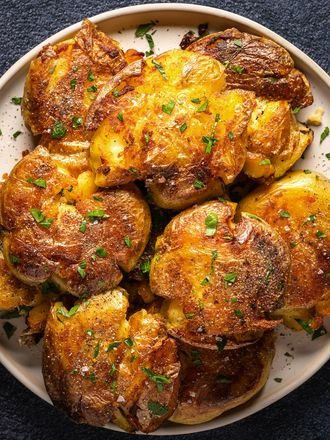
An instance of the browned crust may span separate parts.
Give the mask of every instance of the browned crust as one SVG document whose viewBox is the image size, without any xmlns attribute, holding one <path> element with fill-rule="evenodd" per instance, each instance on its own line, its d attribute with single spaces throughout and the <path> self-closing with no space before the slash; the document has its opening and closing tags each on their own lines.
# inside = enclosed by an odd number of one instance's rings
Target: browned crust
<svg viewBox="0 0 330 440">
<path fill-rule="evenodd" d="M 276 100 L 283 99 L 290 101 L 293 107 L 305 107 L 311 105 L 313 101 L 309 82 L 303 73 L 294 68 L 294 63 L 289 53 L 282 47 L 268 38 L 257 36 L 232 28 L 224 31 L 209 35 L 200 39 L 188 46 L 188 50 L 211 56 L 223 63 L 229 62 L 226 71 L 227 76 L 226 80 L 228 88 L 241 88 L 254 91 L 257 95 Z M 235 70 L 236 65 L 245 70 L 240 74 Z M 237 45 L 238 40 L 241 45 Z"/>
<path fill-rule="evenodd" d="M 290 264 L 289 252 L 285 243 L 278 234 L 265 223 L 244 214 L 238 223 L 233 223 L 235 204 L 213 201 L 187 210 L 175 217 L 165 229 L 164 233 L 156 242 L 156 253 L 151 265 L 150 280 L 152 292 L 168 300 L 165 304 L 163 311 L 169 322 L 169 331 L 176 337 L 192 344 L 216 348 L 217 337 L 226 337 L 229 341 L 227 348 L 233 348 L 232 345 L 251 342 L 261 336 L 262 331 L 273 329 L 280 322 L 269 320 L 269 313 L 281 307 L 286 284 L 288 280 Z M 218 227 L 213 237 L 205 235 L 205 220 L 211 212 L 218 216 Z M 227 273 L 236 273 L 236 281 L 226 286 L 224 279 Z M 217 255 L 212 264 L 212 255 L 216 249 Z M 210 281 L 202 283 L 208 275 Z"/>
<path fill-rule="evenodd" d="M 272 361 L 275 353 L 274 340 L 272 334 L 267 334 L 254 344 L 235 350 L 220 352 L 202 349 L 197 349 L 186 344 L 179 343 L 180 358 L 182 365 L 182 374 L 178 407 L 170 420 L 177 423 L 190 424 L 204 423 L 239 405 L 243 404 L 257 394 L 267 381 Z"/>
<path fill-rule="evenodd" d="M 57 313 L 62 303 L 54 304 L 46 326 L 43 356 L 43 373 L 48 393 L 56 406 L 63 410 L 78 422 L 101 426 L 111 421 L 128 430 L 138 429 L 144 432 L 150 432 L 158 428 L 163 421 L 173 414 L 177 401 L 180 365 L 178 361 L 176 343 L 167 336 L 165 327 L 161 319 L 142 310 L 132 315 L 128 321 L 125 320 L 128 304 L 125 291 L 118 289 L 99 296 L 95 296 L 86 303 L 81 303 L 76 314 L 68 319 Z M 166 376 L 169 381 L 159 389 L 156 384 L 144 371 L 142 367 L 148 368 L 155 374 Z M 160 416 L 151 412 L 149 408 L 150 400 L 167 408 L 166 413 Z M 114 341 L 120 341 L 119 346 L 107 352 L 107 347 Z M 123 341 L 129 337 L 133 344 L 129 345 Z M 90 335 L 86 334 L 87 329 L 91 330 Z M 95 355 L 96 344 L 99 350 Z"/>
<path fill-rule="evenodd" d="M 151 221 L 148 207 L 137 188 L 133 186 L 94 193 L 85 199 L 75 199 L 76 180 L 59 171 L 45 148 L 39 146 L 34 152 L 24 158 L 13 170 L 1 191 L 1 222 L 9 231 L 4 240 L 4 252 L 6 260 L 13 274 L 27 284 L 38 284 L 48 279 L 52 279 L 64 290 L 76 295 L 97 293 L 118 285 L 122 277 L 121 270 L 130 271 L 135 265 L 143 251 L 148 239 Z M 53 220 L 48 230 L 35 221 L 30 212 L 31 207 L 38 209 L 48 218 Z M 30 177 L 33 181 L 38 178 L 46 180 L 47 188 L 38 187 L 26 181 Z M 107 217 L 103 219 L 92 219 L 87 215 L 95 210 L 103 212 Z M 82 277 L 79 273 L 80 262 L 86 263 L 86 276 Z M 99 247 L 105 249 L 106 255 L 99 257 L 94 254 Z M 19 262 L 12 264 L 10 255 L 18 256 Z M 86 222 L 86 230 L 83 234 L 80 229 L 82 222 Z M 124 237 L 129 237 L 131 241 L 130 247 L 125 244 Z"/>
</svg>

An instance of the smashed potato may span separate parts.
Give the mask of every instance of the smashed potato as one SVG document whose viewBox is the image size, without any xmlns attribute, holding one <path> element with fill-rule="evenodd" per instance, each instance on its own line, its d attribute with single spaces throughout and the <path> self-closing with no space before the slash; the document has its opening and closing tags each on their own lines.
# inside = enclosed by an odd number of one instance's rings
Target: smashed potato
<svg viewBox="0 0 330 440">
<path fill-rule="evenodd" d="M 154 430 L 166 419 L 172 415 L 176 405 L 179 382 L 180 365 L 178 361 L 176 345 L 167 335 L 165 326 L 159 317 L 141 310 L 133 315 L 127 320 L 126 315 L 128 304 L 126 293 L 123 289 L 116 289 L 110 292 L 95 296 L 86 302 L 78 303 L 68 311 L 61 303 L 56 303 L 52 308 L 47 324 L 44 341 L 43 364 L 43 373 L 48 393 L 56 406 L 64 410 L 76 421 L 101 426 L 111 421 L 126 430 L 131 431 L 137 429 L 147 433 Z"/>
<path fill-rule="evenodd" d="M 192 204 L 223 193 L 222 182 L 231 183 L 242 169 L 245 163 L 247 138 L 246 129 L 252 111 L 255 104 L 254 93 L 240 90 L 225 91 L 224 66 L 211 58 L 185 51 L 172 50 L 152 59 L 148 59 L 141 67 L 141 74 L 133 76 L 112 89 L 106 97 L 97 104 L 107 116 L 94 135 L 91 145 L 90 155 L 92 167 L 96 175 L 95 181 L 98 186 L 111 186 L 127 183 L 136 179 L 145 180 L 154 200 L 162 208 L 181 209 Z M 118 76 L 123 76 L 124 70 Z"/>
<path fill-rule="evenodd" d="M 311 130 L 297 121 L 292 111 L 288 101 L 271 101 L 258 98 L 247 128 L 248 143 L 247 150 L 247 156 L 243 171 L 251 178 L 256 179 L 261 179 L 278 178 L 285 174 L 300 158 L 313 139 L 313 134 Z"/>
<path fill-rule="evenodd" d="M 267 334 L 254 344 L 234 350 L 222 352 L 195 348 L 183 343 L 179 343 L 179 351 L 182 368 L 182 375 L 179 393 L 179 404 L 170 419 L 173 422 L 192 425 L 207 422 L 227 411 L 244 403 L 258 393 L 265 384 L 268 378 L 273 358 L 275 353 L 274 338 L 272 334 Z"/>
<path fill-rule="evenodd" d="M 0 205 L 0 219 L 3 226 L 9 231 L 4 238 L 4 256 L 13 274 L 23 282 L 33 285 L 42 283 L 47 280 L 51 280 L 63 290 L 75 295 L 92 294 L 104 291 L 119 284 L 122 277 L 121 269 L 129 272 L 135 265 L 143 251 L 148 239 L 150 228 L 150 213 L 137 188 L 133 186 L 99 192 L 90 178 L 84 174 L 75 179 L 56 166 L 45 147 L 38 147 L 18 163 L 1 189 Z"/>
<path fill-rule="evenodd" d="M 253 35 L 233 28 L 205 36 L 188 46 L 187 50 L 214 57 L 226 66 L 226 79 L 227 87 L 231 89 L 239 88 L 254 91 L 257 95 L 268 99 L 281 100 L 288 100 L 294 108 L 310 106 L 313 102 L 313 98 L 309 81 L 304 74 L 294 68 L 294 63 L 289 53 L 281 46 L 267 38 Z"/>
<path fill-rule="evenodd" d="M 307 319 L 314 315 L 326 316 L 330 314 L 330 264 L 329 260 L 330 250 L 330 180 L 319 174 L 308 170 L 302 171 L 291 171 L 283 178 L 269 186 L 262 186 L 251 193 L 240 202 L 239 207 L 241 211 L 253 213 L 268 222 L 282 237 L 286 242 L 290 250 L 292 263 L 290 280 L 284 295 L 284 305 L 277 315 L 283 315 L 289 324 L 295 317 L 299 319 L 303 316 Z M 311 313 L 306 316 L 307 308 Z"/>
<path fill-rule="evenodd" d="M 166 299 L 162 311 L 168 322 L 168 332 L 179 339 L 194 345 L 211 348 L 232 348 L 240 344 L 248 343 L 259 338 L 265 330 L 274 329 L 280 322 L 269 318 L 269 314 L 282 306 L 284 291 L 289 276 L 290 262 L 289 252 L 283 239 L 264 222 L 243 213 L 238 222 L 234 221 L 236 205 L 229 202 L 212 201 L 192 208 L 181 213 L 173 219 L 165 229 L 164 234 L 157 240 L 155 256 L 152 261 L 150 273 L 150 285 L 153 293 Z"/>
</svg>

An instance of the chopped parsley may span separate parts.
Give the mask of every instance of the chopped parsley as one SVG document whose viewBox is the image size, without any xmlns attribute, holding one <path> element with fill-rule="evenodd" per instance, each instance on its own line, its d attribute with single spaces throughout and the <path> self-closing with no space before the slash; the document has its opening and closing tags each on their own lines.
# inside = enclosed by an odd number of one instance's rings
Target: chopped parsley
<svg viewBox="0 0 330 440">
<path fill-rule="evenodd" d="M 287 211 L 281 211 L 279 215 L 281 216 L 279 217 L 286 218 L 290 218 L 290 213 Z"/>
<path fill-rule="evenodd" d="M 274 382 L 275 381 L 279 383 L 283 382 L 282 381 L 282 378 L 274 378 Z"/>
<path fill-rule="evenodd" d="M 52 130 L 51 135 L 53 139 L 59 139 L 63 138 L 66 134 L 67 133 L 67 129 L 64 126 L 63 122 L 61 121 L 56 121 L 53 126 Z"/>
<path fill-rule="evenodd" d="M 195 98 L 191 100 L 192 103 L 199 104 L 201 103 L 201 100 L 199 98 Z"/>
<path fill-rule="evenodd" d="M 113 350 L 118 347 L 121 343 L 121 341 L 115 341 L 113 342 L 112 342 L 109 346 L 106 351 L 109 352 Z"/>
<path fill-rule="evenodd" d="M 65 317 L 70 318 L 76 314 L 79 308 L 79 305 L 74 305 L 69 311 L 62 307 L 59 309 L 58 309 L 56 313 Z"/>
<path fill-rule="evenodd" d="M 171 380 L 167 377 L 163 375 L 157 374 L 156 374 L 150 369 L 145 367 L 141 367 L 142 371 L 154 382 L 156 383 L 157 389 L 159 392 L 163 391 L 164 384 L 167 384 L 171 382 Z"/>
<path fill-rule="evenodd" d="M 12 254 L 9 254 L 9 259 L 12 264 L 16 264 L 20 263 L 20 258 Z"/>
<path fill-rule="evenodd" d="M 216 142 L 218 142 L 218 140 L 214 138 L 216 127 L 220 119 L 220 115 L 218 114 L 216 114 L 215 119 L 215 121 L 212 128 L 211 135 L 209 136 L 203 136 L 202 138 L 202 142 L 206 145 L 205 149 L 205 153 L 208 154 L 210 154 Z"/>
<path fill-rule="evenodd" d="M 22 101 L 22 97 L 15 97 L 17 96 L 11 98 L 11 102 L 16 105 L 21 105 Z"/>
<path fill-rule="evenodd" d="M 3 328 L 5 332 L 8 339 L 10 339 L 13 335 L 17 329 L 18 328 L 9 322 L 7 321 L 3 324 Z"/>
<path fill-rule="evenodd" d="M 298 114 L 301 109 L 300 107 L 296 107 L 292 110 L 293 112 L 293 114 Z"/>
<path fill-rule="evenodd" d="M 94 82 L 95 78 L 91 70 L 88 71 L 87 79 L 92 82 L 93 80 Z"/>
<path fill-rule="evenodd" d="M 88 88 L 87 89 L 88 92 L 93 92 L 93 93 L 97 91 L 98 89 L 96 85 L 95 84 L 90 87 Z"/>
<path fill-rule="evenodd" d="M 95 254 L 99 257 L 103 258 L 107 256 L 108 254 L 106 250 L 105 251 L 104 247 L 98 247 L 95 252 Z"/>
<path fill-rule="evenodd" d="M 163 104 L 162 107 L 162 111 L 167 114 L 171 114 L 173 110 L 175 105 L 175 101 L 171 100 L 170 100 L 168 104 Z"/>
<path fill-rule="evenodd" d="M 310 321 L 306 321 L 301 319 L 296 319 L 297 322 L 307 333 L 312 335 L 313 334 L 313 330 L 310 326 Z"/>
<path fill-rule="evenodd" d="M 92 336 L 96 333 L 92 330 L 90 329 L 86 329 L 88 330 L 85 330 L 85 334 L 87 334 L 88 336 Z"/>
<path fill-rule="evenodd" d="M 225 288 L 228 288 L 228 283 L 232 283 L 236 282 L 237 276 L 236 272 L 230 272 L 226 274 L 225 273 L 224 280 L 225 284 Z"/>
<path fill-rule="evenodd" d="M 185 123 L 183 123 L 180 127 L 180 132 L 183 133 L 187 128 L 187 124 Z"/>
<path fill-rule="evenodd" d="M 124 342 L 128 347 L 132 347 L 134 342 L 133 342 L 132 338 L 129 337 L 125 339 Z"/>
<path fill-rule="evenodd" d="M 140 269 L 143 274 L 146 274 L 150 272 L 151 263 L 150 260 L 147 260 L 143 261 L 140 265 Z"/>
<path fill-rule="evenodd" d="M 208 100 L 205 101 L 205 102 L 201 104 L 201 105 L 197 110 L 197 112 L 205 112 L 207 110 L 208 106 Z"/>
<path fill-rule="evenodd" d="M 316 235 L 317 238 L 326 238 L 326 234 L 325 233 L 321 231 L 317 231 L 315 235 Z"/>
<path fill-rule="evenodd" d="M 153 38 L 151 34 L 146 34 L 146 39 L 148 43 L 150 50 L 151 53 L 153 53 L 153 48 L 154 50 L 155 44 Z"/>
<path fill-rule="evenodd" d="M 325 128 L 321 134 L 320 139 L 320 144 L 322 144 L 322 143 L 329 135 L 330 134 L 330 130 L 328 126 L 326 127 Z"/>
<path fill-rule="evenodd" d="M 28 177 L 27 179 L 27 183 L 28 182 L 35 185 L 36 186 L 43 188 L 46 188 L 47 186 L 46 180 L 42 179 L 38 179 L 34 180 L 30 177 Z"/>
<path fill-rule="evenodd" d="M 298 243 L 297 243 L 293 241 L 290 242 L 290 247 L 293 248 L 295 248 L 296 247 Z"/>
<path fill-rule="evenodd" d="M 98 341 L 95 347 L 93 356 L 94 360 L 99 354 L 100 348 L 100 342 Z"/>
<path fill-rule="evenodd" d="M 76 87 L 77 81 L 78 80 L 74 78 L 74 80 L 73 78 L 70 82 L 70 88 L 74 91 Z"/>
<path fill-rule="evenodd" d="M 83 280 L 87 275 L 87 273 L 85 269 L 86 269 L 87 265 L 87 263 L 85 262 L 80 262 L 78 266 L 77 271 Z"/>
<path fill-rule="evenodd" d="M 96 210 L 88 211 L 86 214 L 86 215 L 90 222 L 93 222 L 97 220 L 102 219 L 109 218 L 109 215 L 104 212 L 104 210 L 103 210 L 99 209 L 101 210 Z"/>
<path fill-rule="evenodd" d="M 245 316 L 244 315 L 242 311 L 238 309 L 234 309 L 234 312 L 237 317 L 241 319 Z"/>
<path fill-rule="evenodd" d="M 83 233 L 83 235 L 86 231 L 86 221 L 82 221 L 79 227 L 79 232 Z"/>
<path fill-rule="evenodd" d="M 196 179 L 194 182 L 194 184 L 193 184 L 195 189 L 203 189 L 205 186 L 204 182 L 200 180 Z"/>
<path fill-rule="evenodd" d="M 135 37 L 139 38 L 143 38 L 153 27 L 155 24 L 155 22 L 151 21 L 152 22 L 141 24 L 139 25 L 135 32 Z"/>
<path fill-rule="evenodd" d="M 211 278 L 210 273 L 209 275 L 205 275 L 207 276 L 202 280 L 200 284 L 203 286 L 204 286 L 208 283 L 209 283 L 213 284 L 211 282 Z"/>
<path fill-rule="evenodd" d="M 270 165 L 271 163 L 270 159 L 266 158 L 268 159 L 265 159 L 259 162 L 258 165 L 261 166 Z"/>
<path fill-rule="evenodd" d="M 72 125 L 73 129 L 76 129 L 82 126 L 83 124 L 83 119 L 81 117 L 77 117 L 76 116 L 72 117 Z"/>
<path fill-rule="evenodd" d="M 19 131 L 14 132 L 13 134 L 13 138 L 16 139 L 20 134 L 21 136 L 22 132 L 18 130 Z"/>
<path fill-rule="evenodd" d="M 155 415 L 159 416 L 163 416 L 164 415 L 168 412 L 168 408 L 166 405 L 162 405 L 158 402 L 150 400 L 148 402 L 148 407 L 149 411 Z"/>
<path fill-rule="evenodd" d="M 308 169 L 305 169 L 303 170 L 305 174 L 310 174 L 313 172 Z"/>
<path fill-rule="evenodd" d="M 242 41 L 238 39 L 237 39 L 233 41 L 233 44 L 238 47 L 242 47 Z"/>
<path fill-rule="evenodd" d="M 165 80 L 168 80 L 168 78 L 162 66 L 154 60 L 152 60 L 152 62 L 155 66 L 159 72 Z"/>
<path fill-rule="evenodd" d="M 185 313 L 185 318 L 187 319 L 191 319 L 196 315 L 193 313 Z"/>
<path fill-rule="evenodd" d="M 115 98 L 119 97 L 119 92 L 117 88 L 115 88 L 112 93 L 114 97 L 117 97 Z"/>
<path fill-rule="evenodd" d="M 125 245 L 129 248 L 133 247 L 132 246 L 132 242 L 130 237 L 126 236 L 123 239 Z"/>
<path fill-rule="evenodd" d="M 229 131 L 228 136 L 231 141 L 234 139 L 234 135 L 232 131 Z"/>
<path fill-rule="evenodd" d="M 35 208 L 31 208 L 30 211 L 31 214 L 35 221 L 43 227 L 47 229 L 49 228 L 53 221 L 52 219 L 46 217 L 40 210 Z"/>
<path fill-rule="evenodd" d="M 206 236 L 214 236 L 216 232 L 218 224 L 218 217 L 216 213 L 212 212 L 209 214 L 208 214 L 205 220 L 205 224 L 206 228 L 205 232 Z"/>
<path fill-rule="evenodd" d="M 330 160 L 330 153 L 326 153 L 325 155 L 328 160 Z"/>
<path fill-rule="evenodd" d="M 123 113 L 121 112 L 119 112 L 117 116 L 118 120 L 123 123 L 124 121 Z"/>
</svg>

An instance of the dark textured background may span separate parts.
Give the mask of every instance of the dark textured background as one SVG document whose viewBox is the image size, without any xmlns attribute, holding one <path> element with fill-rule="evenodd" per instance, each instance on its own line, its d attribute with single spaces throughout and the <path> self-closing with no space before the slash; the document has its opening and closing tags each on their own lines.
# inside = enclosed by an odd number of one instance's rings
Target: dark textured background
<svg viewBox="0 0 330 440">
<path fill-rule="evenodd" d="M 330 362 L 311 379 L 298 389 L 285 398 L 260 412 L 238 423 L 220 429 L 189 436 L 190 440 L 200 439 L 214 440 L 220 437 L 225 439 L 254 440 L 326 440 L 330 439 Z M 57 31 L 86 17 L 95 15 L 104 11 L 134 4 L 150 3 L 148 1 L 102 0 L 82 2 L 81 0 L 0 0 L 0 27 L 1 31 L 0 46 L 0 74 L 4 73 L 11 65 L 32 48 Z M 310 56 L 329 73 L 330 11 L 329 0 L 280 0 L 206 1 L 200 0 L 189 2 L 213 6 L 241 14 L 266 26 L 286 38 Z M 14 379 L 1 365 L 0 368 L 0 440 L 24 440 L 75 439 L 84 440 L 123 439 L 133 436 L 74 424 L 56 410 L 35 396 Z M 183 440 L 188 437 L 172 437 Z M 149 435 L 150 440 L 157 438 Z"/>
</svg>

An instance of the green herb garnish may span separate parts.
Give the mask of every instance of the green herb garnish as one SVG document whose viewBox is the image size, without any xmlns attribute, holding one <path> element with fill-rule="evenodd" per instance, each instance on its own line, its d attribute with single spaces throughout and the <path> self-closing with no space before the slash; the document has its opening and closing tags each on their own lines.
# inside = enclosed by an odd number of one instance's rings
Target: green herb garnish
<svg viewBox="0 0 330 440">
<path fill-rule="evenodd" d="M 216 232 L 218 224 L 218 217 L 216 213 L 212 212 L 209 214 L 208 214 L 205 220 L 206 231 L 205 232 L 206 236 L 214 236 Z"/>
<path fill-rule="evenodd" d="M 64 126 L 63 122 L 61 121 L 56 121 L 53 126 L 52 130 L 51 135 L 53 139 L 59 139 L 63 138 L 66 134 L 67 133 L 67 129 Z"/>
<path fill-rule="evenodd" d="M 175 101 L 171 100 L 168 104 L 163 104 L 162 107 L 162 111 L 167 114 L 171 114 L 175 105 Z"/>
</svg>

